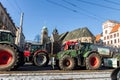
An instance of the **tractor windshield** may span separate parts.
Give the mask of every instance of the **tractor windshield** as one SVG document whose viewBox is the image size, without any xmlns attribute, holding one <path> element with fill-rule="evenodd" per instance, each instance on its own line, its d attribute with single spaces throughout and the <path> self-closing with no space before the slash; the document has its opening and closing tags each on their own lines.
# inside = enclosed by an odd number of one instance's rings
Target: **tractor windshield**
<svg viewBox="0 0 120 80">
<path fill-rule="evenodd" d="M 14 37 L 11 33 L 5 32 L 1 32 L 0 35 L 0 41 L 5 41 L 9 42 L 14 43 Z"/>
<path fill-rule="evenodd" d="M 44 46 L 42 45 L 38 45 L 32 44 L 31 47 L 31 52 L 33 52 L 37 50 L 43 50 L 44 48 Z"/>
</svg>

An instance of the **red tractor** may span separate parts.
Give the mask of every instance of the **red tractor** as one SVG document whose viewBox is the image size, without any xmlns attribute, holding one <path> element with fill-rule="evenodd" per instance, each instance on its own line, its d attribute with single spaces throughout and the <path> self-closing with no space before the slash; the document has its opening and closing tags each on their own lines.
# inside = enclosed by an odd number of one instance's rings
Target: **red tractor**
<svg viewBox="0 0 120 80">
<path fill-rule="evenodd" d="M 61 51 L 61 45 L 57 42 L 52 43 L 48 43 L 43 45 L 39 43 L 27 42 L 25 45 L 24 55 L 26 58 L 26 62 L 32 62 L 34 65 L 39 66 L 45 66 L 49 63 L 49 59 L 50 61 L 52 57 L 55 57 L 58 52 Z M 63 47 L 63 50 L 74 49 L 76 44 L 78 44 L 78 42 L 68 41 L 63 45 L 62 49 Z"/>
<path fill-rule="evenodd" d="M 24 56 L 26 57 L 26 62 L 32 62 L 34 65 L 39 66 L 43 66 L 47 65 L 49 61 L 48 53 L 49 52 L 45 49 L 46 45 L 42 45 L 38 43 L 34 43 L 28 42 L 25 44 Z"/>
</svg>

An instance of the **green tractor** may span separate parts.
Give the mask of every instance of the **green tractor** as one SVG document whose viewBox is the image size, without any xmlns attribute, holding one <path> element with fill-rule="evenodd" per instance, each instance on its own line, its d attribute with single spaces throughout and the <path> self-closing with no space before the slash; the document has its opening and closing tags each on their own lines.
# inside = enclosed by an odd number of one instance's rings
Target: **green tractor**
<svg viewBox="0 0 120 80">
<path fill-rule="evenodd" d="M 0 71 L 5 71 L 14 70 L 20 66 L 22 66 L 24 63 L 24 57 L 23 50 L 15 44 L 15 35 L 11 32 L 7 30 L 0 30 Z"/>
<path fill-rule="evenodd" d="M 115 50 L 113 48 L 107 47 L 102 46 L 93 44 L 91 43 L 78 43 L 75 45 L 69 45 L 70 48 L 67 50 L 60 51 L 57 55 L 56 60 L 57 58 L 57 62 L 56 62 L 60 69 L 65 70 L 71 70 L 75 68 L 77 66 L 83 66 L 87 68 L 85 69 L 94 70 L 98 69 L 100 68 L 102 63 L 104 63 L 103 58 L 112 58 L 115 53 Z"/>
</svg>

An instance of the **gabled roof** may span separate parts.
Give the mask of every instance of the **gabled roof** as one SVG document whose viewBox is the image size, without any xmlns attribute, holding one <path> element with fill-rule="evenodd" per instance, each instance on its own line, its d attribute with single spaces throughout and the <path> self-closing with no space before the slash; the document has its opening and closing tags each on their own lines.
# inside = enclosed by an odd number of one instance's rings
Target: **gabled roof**
<svg viewBox="0 0 120 80">
<path fill-rule="evenodd" d="M 15 28 L 16 30 L 15 24 L 9 14 L 8 12 L 7 14 L 7 9 L 5 8 L 4 7 L 0 1 L 0 6 L 8 17 L 11 22 Z"/>
<path fill-rule="evenodd" d="M 62 33 L 60 36 L 59 34 L 59 40 L 63 40 L 69 32 L 64 32 L 66 33 Z"/>
<path fill-rule="evenodd" d="M 61 41 L 65 38 L 68 33 L 69 32 L 66 32 L 59 35 L 60 34 L 52 34 L 51 40 L 52 39 L 55 41 Z"/>
<path fill-rule="evenodd" d="M 96 41 L 99 41 L 101 37 L 101 34 L 97 34 L 99 35 L 96 35 Z"/>
<path fill-rule="evenodd" d="M 118 30 L 120 26 L 120 24 L 117 24 L 112 28 L 111 33 L 118 31 Z"/>
<path fill-rule="evenodd" d="M 78 38 L 85 37 L 94 37 L 94 36 L 89 30 L 87 27 L 83 27 L 85 28 L 80 28 L 72 31 L 68 33 L 66 37 L 65 36 L 64 41 L 66 41 Z"/>
</svg>

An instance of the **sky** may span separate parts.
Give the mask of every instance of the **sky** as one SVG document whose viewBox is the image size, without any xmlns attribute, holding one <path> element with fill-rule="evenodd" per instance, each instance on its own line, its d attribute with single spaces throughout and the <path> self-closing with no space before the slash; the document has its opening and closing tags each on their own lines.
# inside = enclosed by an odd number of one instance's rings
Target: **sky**
<svg viewBox="0 0 120 80">
<path fill-rule="evenodd" d="M 120 22 L 120 4 L 119 0 L 0 0 L 0 1 L 7 10 L 16 26 L 20 27 L 20 16 L 22 12 L 24 13 L 23 26 L 23 31 L 26 40 L 30 40 L 32 41 L 34 40 L 36 35 L 41 34 L 42 27 L 45 26 L 47 27 L 49 32 L 49 36 L 50 36 L 54 28 L 57 28 L 59 33 L 60 34 L 61 34 L 67 31 L 71 31 L 76 29 L 86 27 L 95 35 L 102 33 L 102 25 L 105 21 L 110 20 L 114 20 Z"/>
</svg>

